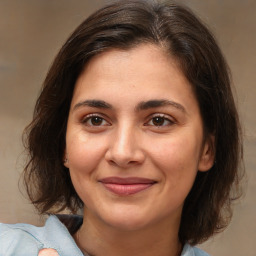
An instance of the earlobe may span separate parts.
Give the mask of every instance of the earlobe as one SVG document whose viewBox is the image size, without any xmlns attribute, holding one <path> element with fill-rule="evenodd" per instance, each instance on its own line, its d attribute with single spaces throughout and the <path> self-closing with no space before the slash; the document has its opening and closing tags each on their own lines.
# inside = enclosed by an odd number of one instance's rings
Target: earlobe
<svg viewBox="0 0 256 256">
<path fill-rule="evenodd" d="M 67 154 L 65 150 L 63 161 L 64 166 L 67 168 L 69 168 L 69 164 Z"/>
<path fill-rule="evenodd" d="M 66 158 L 64 158 L 63 162 L 65 167 L 68 168 L 69 168 L 68 159 Z"/>
<path fill-rule="evenodd" d="M 210 135 L 206 141 L 205 142 L 202 151 L 198 166 L 198 170 L 202 172 L 209 171 L 207 170 L 211 169 L 214 163 L 215 155 L 215 138 L 212 134 L 211 137 Z"/>
</svg>

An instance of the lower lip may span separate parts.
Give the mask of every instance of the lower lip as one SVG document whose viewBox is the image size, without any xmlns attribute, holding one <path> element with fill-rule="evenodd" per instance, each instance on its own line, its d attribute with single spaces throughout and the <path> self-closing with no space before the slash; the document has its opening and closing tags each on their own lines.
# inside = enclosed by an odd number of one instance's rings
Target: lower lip
<svg viewBox="0 0 256 256">
<path fill-rule="evenodd" d="M 125 196 L 135 194 L 140 192 L 152 186 L 153 185 L 152 183 L 148 184 L 120 184 L 106 183 L 102 183 L 106 189 L 116 194 L 121 196 Z"/>
</svg>

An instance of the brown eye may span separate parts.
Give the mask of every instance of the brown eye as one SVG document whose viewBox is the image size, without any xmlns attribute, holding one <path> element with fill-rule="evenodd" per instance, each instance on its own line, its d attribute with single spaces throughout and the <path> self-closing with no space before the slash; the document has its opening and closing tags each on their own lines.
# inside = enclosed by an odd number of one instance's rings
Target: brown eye
<svg viewBox="0 0 256 256">
<path fill-rule="evenodd" d="M 91 122 L 90 120 L 91 125 L 96 126 L 98 126 L 102 124 L 103 120 L 103 118 L 96 116 L 92 117 L 91 118 Z"/>
<path fill-rule="evenodd" d="M 156 117 L 152 118 L 152 123 L 156 126 L 162 126 L 164 123 L 165 122 L 165 118 L 161 117 L 157 116 L 159 117 Z"/>
<path fill-rule="evenodd" d="M 170 126 L 174 124 L 175 124 L 175 120 L 174 122 L 171 117 L 167 115 L 163 114 L 158 114 L 154 116 L 146 123 L 143 125 L 155 127 L 160 127 L 158 128 L 163 127 Z"/>
<path fill-rule="evenodd" d="M 93 127 L 102 126 L 106 126 L 110 125 L 103 117 L 96 115 L 91 115 L 87 116 L 83 121 L 82 119 L 82 123 L 86 125 L 86 126 Z"/>
</svg>

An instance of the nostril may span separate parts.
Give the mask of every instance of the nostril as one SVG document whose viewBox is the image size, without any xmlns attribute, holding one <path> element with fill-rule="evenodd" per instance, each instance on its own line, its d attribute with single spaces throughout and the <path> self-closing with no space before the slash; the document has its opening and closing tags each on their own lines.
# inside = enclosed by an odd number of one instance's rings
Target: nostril
<svg viewBox="0 0 256 256">
<path fill-rule="evenodd" d="M 123 167 L 124 168 L 128 168 L 126 167 L 133 166 L 139 164 L 139 161 L 124 161 L 112 160 L 108 160 L 108 162 L 110 165 Z"/>
<path fill-rule="evenodd" d="M 109 163 L 112 165 L 116 165 L 115 161 L 111 160 L 109 160 Z"/>
</svg>

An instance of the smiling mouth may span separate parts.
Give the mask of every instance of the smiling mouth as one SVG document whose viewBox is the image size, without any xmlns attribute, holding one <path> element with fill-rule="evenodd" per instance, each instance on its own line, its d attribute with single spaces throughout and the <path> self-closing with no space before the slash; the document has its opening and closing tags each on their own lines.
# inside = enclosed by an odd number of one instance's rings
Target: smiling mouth
<svg viewBox="0 0 256 256">
<path fill-rule="evenodd" d="M 144 178 L 133 177 L 127 178 L 112 177 L 108 177 L 101 180 L 100 181 L 107 190 L 111 191 L 111 192 L 120 196 L 125 196 L 135 194 L 147 189 L 152 186 L 156 183 L 156 181 Z"/>
</svg>

